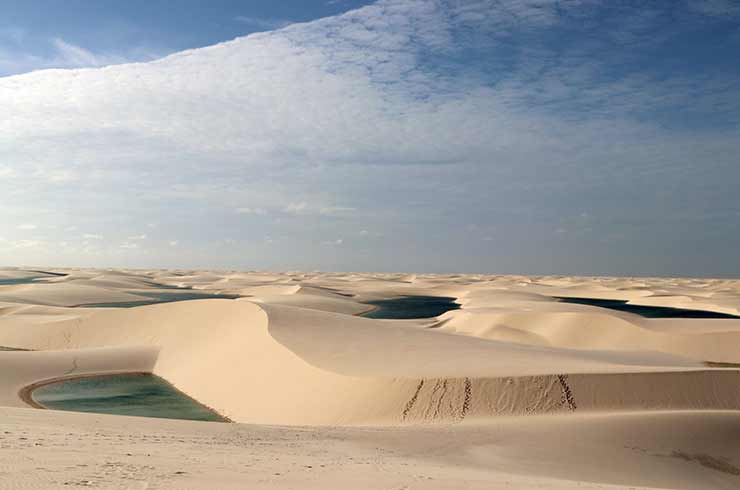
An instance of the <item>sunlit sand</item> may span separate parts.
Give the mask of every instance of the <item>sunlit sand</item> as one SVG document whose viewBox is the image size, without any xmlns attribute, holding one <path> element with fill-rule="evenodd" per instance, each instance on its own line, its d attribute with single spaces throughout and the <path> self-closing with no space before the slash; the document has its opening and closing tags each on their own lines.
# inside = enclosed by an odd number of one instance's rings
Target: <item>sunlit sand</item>
<svg viewBox="0 0 740 490">
<path fill-rule="evenodd" d="M 19 489 L 59 484 L 93 486 L 100 488 L 237 488 L 267 482 L 277 488 L 402 488 L 412 482 L 424 488 L 527 488 L 734 488 L 740 481 L 739 411 L 740 405 L 740 318 L 650 318 L 630 312 L 557 300 L 561 297 L 625 300 L 632 304 L 739 315 L 740 282 L 727 280 L 372 274 L 163 271 L 55 270 L 56 276 L 3 269 L 0 290 L 0 403 L 4 474 Z M 28 389 L 56 380 L 119 373 L 150 373 L 160 377 L 197 403 L 236 423 L 226 424 L 37 409 L 29 406 Z M 454 298 L 454 308 L 431 318 L 401 319 L 367 317 L 382 301 L 417 296 Z M 180 293 L 209 295 L 205 298 L 165 302 Z M 134 302 L 156 299 L 162 303 L 138 306 Z"/>
</svg>

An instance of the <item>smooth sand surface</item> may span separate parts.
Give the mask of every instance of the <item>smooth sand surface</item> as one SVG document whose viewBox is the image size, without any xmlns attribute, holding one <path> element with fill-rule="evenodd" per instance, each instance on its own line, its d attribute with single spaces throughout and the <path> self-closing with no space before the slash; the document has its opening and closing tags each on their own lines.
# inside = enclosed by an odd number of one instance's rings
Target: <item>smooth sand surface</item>
<svg viewBox="0 0 740 490">
<path fill-rule="evenodd" d="M 0 278 L 34 281 L 0 285 L 0 346 L 33 350 L 0 353 L 0 408 L 0 441 L 0 488 L 58 488 L 64 484 L 108 488 L 598 488 L 740 488 L 740 348 L 740 319 L 649 319 L 631 313 L 557 301 L 554 297 L 621 299 L 636 304 L 740 313 L 740 282 L 727 280 L 446 275 L 90 270 L 7 270 L 0 270 Z M 66 413 L 27 408 L 19 393 L 29 385 L 61 377 L 120 372 L 152 372 L 238 424 L 219 424 Z M 456 297 L 463 308 L 421 320 L 379 320 L 356 316 L 370 308 L 365 302 L 413 294 Z M 129 308 L 85 308 L 77 305 L 139 301 L 145 294 L 173 287 L 240 295 L 240 299 L 203 299 Z"/>
</svg>

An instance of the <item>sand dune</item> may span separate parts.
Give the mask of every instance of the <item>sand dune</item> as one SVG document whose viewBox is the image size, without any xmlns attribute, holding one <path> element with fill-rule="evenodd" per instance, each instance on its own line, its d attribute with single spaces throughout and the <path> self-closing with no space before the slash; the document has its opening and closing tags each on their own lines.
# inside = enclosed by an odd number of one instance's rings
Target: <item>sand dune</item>
<svg viewBox="0 0 740 490">
<path fill-rule="evenodd" d="M 95 313 L 87 318 L 15 328 L 7 326 L 2 333 L 3 343 L 34 349 L 75 349 L 82 360 L 88 348 L 149 345 L 160 349 L 153 372 L 172 382 L 180 389 L 232 419 L 251 423 L 318 424 L 398 422 L 415 418 L 410 400 L 417 395 L 419 407 L 429 406 L 438 394 L 417 388 L 423 379 L 429 387 L 439 384 L 447 393 L 446 409 L 420 418 L 441 421 L 488 415 L 495 412 L 544 411 L 559 407 L 562 394 L 555 377 L 534 378 L 530 376 L 564 373 L 591 373 L 699 370 L 704 366 L 681 358 L 654 353 L 595 351 L 555 349 L 492 341 L 406 325 L 401 321 L 383 321 L 280 305 L 257 305 L 248 301 L 199 300 Z M 501 399 L 501 388 L 512 384 L 500 378 L 529 376 Z M 300 407 L 292 402 L 301 399 Z"/>
<path fill-rule="evenodd" d="M 43 283 L 5 287 L 0 293 L 3 302 L 57 306 L 66 306 L 71 307 L 86 304 L 110 302 L 117 302 L 138 301 L 146 298 L 122 291 L 89 285 L 79 284 L 73 281 L 67 281 L 62 288 L 57 284 Z"/>
<path fill-rule="evenodd" d="M 437 430 L 454 440 L 462 453 L 446 448 L 424 454 L 425 464 L 461 465 L 491 485 L 511 484 L 568 488 L 586 482 L 678 488 L 729 488 L 740 479 L 740 456 L 721 427 L 733 432 L 740 403 L 740 373 L 732 364 L 739 363 L 740 319 L 656 319 L 588 305 L 558 302 L 556 296 L 623 299 L 634 303 L 736 313 L 740 302 L 740 287 L 731 281 L 497 276 L 436 276 L 392 274 L 343 274 L 63 270 L 64 276 L 5 271 L 4 276 L 33 282 L 0 285 L 0 346 L 28 349 L 32 352 L 0 352 L 0 406 L 24 407 L 19 391 L 37 382 L 76 375 L 118 372 L 153 372 L 192 397 L 239 423 L 309 426 L 371 426 L 375 429 L 342 429 L 351 448 L 359 454 L 369 430 L 386 446 L 413 456 Z M 371 307 L 362 302 L 406 295 L 453 296 L 463 307 L 432 318 L 413 320 L 381 320 L 356 316 Z M 75 308 L 79 304 L 135 301 L 164 287 L 184 287 L 240 295 L 240 299 L 203 299 L 129 308 Z M 197 428 L 185 423 L 156 422 L 169 431 L 203 431 L 221 438 L 231 431 L 260 430 L 277 439 L 289 429 Z M 9 416 L 41 427 L 57 419 L 74 426 L 82 420 L 73 415 L 36 412 L 8 412 Z M 115 431 L 120 418 L 88 415 Z M 606 459 L 618 461 L 618 470 L 591 467 Z M 332 429 L 313 429 L 317 437 L 330 437 Z M 548 438 L 560 441 L 562 447 L 542 442 Z M 633 472 L 647 463 L 652 471 Z"/>
<path fill-rule="evenodd" d="M 0 408 L 0 425 L 3 450 L 0 459 L 0 476 L 16 490 L 75 487 L 179 490 L 184 488 L 223 489 L 264 488 L 293 489 L 359 488 L 377 490 L 408 488 L 469 489 L 620 489 L 732 490 L 737 488 L 740 456 L 737 443 L 740 421 L 737 412 L 637 412 L 556 416 L 500 417 L 483 424 L 447 426 L 297 428 L 235 424 L 219 424 L 21 409 Z"/>
<path fill-rule="evenodd" d="M 104 374 L 128 372 L 151 372 L 157 360 L 158 348 L 147 347 L 107 347 L 92 349 L 76 350 L 25 352 L 0 352 L 0 372 L 4 373 L 0 378 L 0 406 L 24 407 L 28 405 L 18 396 L 22 389 L 30 385 L 44 380 L 93 374 Z"/>
</svg>

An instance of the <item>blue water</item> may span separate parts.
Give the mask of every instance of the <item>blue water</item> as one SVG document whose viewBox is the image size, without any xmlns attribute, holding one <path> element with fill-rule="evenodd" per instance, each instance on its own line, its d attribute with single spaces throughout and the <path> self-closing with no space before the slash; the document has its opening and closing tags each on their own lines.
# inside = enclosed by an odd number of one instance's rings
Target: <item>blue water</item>
<svg viewBox="0 0 740 490">
<path fill-rule="evenodd" d="M 134 416 L 224 422 L 229 421 L 193 400 L 162 379 L 154 375 L 136 374 L 117 374 L 73 379 L 42 386 L 34 390 L 31 395 L 34 401 L 50 409 Z"/>
<path fill-rule="evenodd" d="M 736 319 L 740 318 L 739 316 L 711 311 L 655 306 L 646 306 L 629 304 L 624 300 L 620 300 L 588 298 L 555 297 L 558 301 L 577 304 L 582 304 L 594 306 L 632 313 L 648 318 L 696 318 L 719 319 Z"/>
<path fill-rule="evenodd" d="M 9 285 L 13 285 L 33 283 L 38 279 L 42 278 L 44 276 L 38 276 L 36 277 L 23 278 L 7 279 L 0 279 L 0 286 Z"/>
<path fill-rule="evenodd" d="M 190 289 L 177 288 L 166 292 L 132 292 L 130 293 L 145 297 L 150 299 L 136 301 L 124 302 L 93 303 L 80 305 L 80 306 L 90 308 L 129 308 L 154 304 L 184 301 L 198 299 L 211 299 L 215 298 L 228 299 L 235 299 L 240 297 L 239 295 L 229 294 L 219 294 L 206 292 L 202 292 Z"/>
<path fill-rule="evenodd" d="M 39 279 L 47 279 L 55 277 L 63 277 L 67 274 L 38 271 L 22 271 L 25 272 L 36 273 L 41 274 L 36 276 L 21 278 L 0 278 L 0 286 L 7 285 L 27 284 L 35 282 Z"/>
<path fill-rule="evenodd" d="M 455 302 L 456 298 L 448 297 L 426 296 L 405 296 L 397 298 L 371 301 L 365 302 L 378 308 L 363 314 L 364 317 L 380 319 L 413 319 L 430 318 L 438 316 L 447 311 L 459 309 L 460 305 Z"/>
</svg>

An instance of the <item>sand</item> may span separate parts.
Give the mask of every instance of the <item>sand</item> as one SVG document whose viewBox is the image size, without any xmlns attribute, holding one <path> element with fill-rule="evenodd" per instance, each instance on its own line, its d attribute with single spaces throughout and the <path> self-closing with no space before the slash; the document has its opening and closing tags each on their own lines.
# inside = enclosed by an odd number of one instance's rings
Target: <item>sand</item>
<svg viewBox="0 0 740 490">
<path fill-rule="evenodd" d="M 730 280 L 375 274 L 96 270 L 9 271 L 0 269 L 2 279 L 35 279 L 31 282 L 0 285 L 0 346 L 33 350 L 0 354 L 0 488 L 57 488 L 66 484 L 101 488 L 610 488 L 740 488 L 740 369 L 740 319 L 649 319 L 631 313 L 556 301 L 553 296 L 622 299 L 635 304 L 699 309 L 739 315 L 740 282 Z M 32 410 L 19 394 L 28 385 L 68 376 L 120 372 L 153 372 L 237 424 L 221 424 Z M 356 316 L 370 308 L 363 302 L 411 294 L 455 297 L 463 308 L 421 320 L 380 320 Z M 128 308 L 85 308 L 78 305 L 138 301 L 144 294 L 175 286 L 243 296 L 238 299 L 203 299 Z"/>
</svg>

